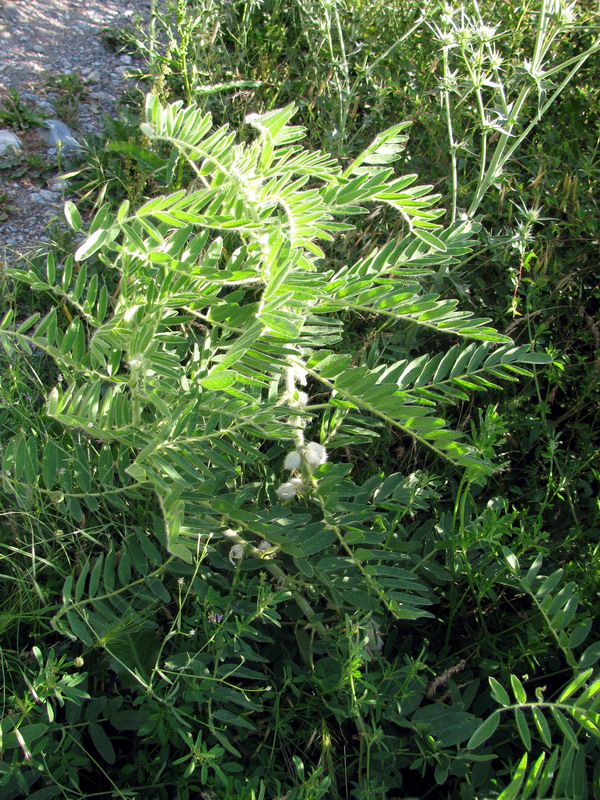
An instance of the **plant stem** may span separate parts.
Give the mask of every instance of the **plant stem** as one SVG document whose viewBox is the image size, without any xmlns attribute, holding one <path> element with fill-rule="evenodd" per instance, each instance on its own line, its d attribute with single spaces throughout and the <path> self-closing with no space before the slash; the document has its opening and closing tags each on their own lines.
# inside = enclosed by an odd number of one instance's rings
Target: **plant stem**
<svg viewBox="0 0 600 800">
<path fill-rule="evenodd" d="M 454 137 L 449 89 L 448 84 L 450 76 L 449 70 L 448 49 L 444 47 L 443 52 L 444 87 L 443 92 L 444 105 L 447 127 L 450 152 L 451 162 L 452 197 L 451 218 L 453 223 L 456 219 L 457 215 L 458 183 L 458 177 L 456 151 L 456 143 Z"/>
</svg>

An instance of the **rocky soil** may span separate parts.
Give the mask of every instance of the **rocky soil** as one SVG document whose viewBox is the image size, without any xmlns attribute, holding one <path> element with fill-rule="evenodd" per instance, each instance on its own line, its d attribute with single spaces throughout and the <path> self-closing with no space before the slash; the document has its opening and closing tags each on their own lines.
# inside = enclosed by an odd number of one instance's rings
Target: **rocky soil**
<svg viewBox="0 0 600 800">
<path fill-rule="evenodd" d="M 134 29 L 149 18 L 150 0 L 0 0 L 0 262 L 12 263 L 18 256 L 47 241 L 46 227 L 53 218 L 58 218 L 69 187 L 57 178 L 68 163 L 66 156 L 74 152 L 87 134 L 102 132 L 102 114 L 116 115 L 119 98 L 133 83 L 126 78 L 136 67 L 135 56 L 107 46 L 116 33 L 124 28 Z M 23 119 L 23 107 L 34 116 L 46 116 L 45 125 Z"/>
</svg>

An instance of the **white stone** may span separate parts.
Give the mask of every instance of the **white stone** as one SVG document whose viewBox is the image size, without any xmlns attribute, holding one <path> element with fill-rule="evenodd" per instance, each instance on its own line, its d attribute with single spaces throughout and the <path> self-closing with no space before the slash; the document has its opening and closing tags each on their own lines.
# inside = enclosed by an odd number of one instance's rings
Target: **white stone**
<svg viewBox="0 0 600 800">
<path fill-rule="evenodd" d="M 62 154 L 67 154 L 73 151 L 80 149 L 81 145 L 74 137 L 72 131 L 66 124 L 59 120 L 55 119 L 49 119 L 45 121 L 46 130 L 42 130 L 42 135 L 49 147 L 58 149 L 58 142 L 60 145 Z"/>
<path fill-rule="evenodd" d="M 45 189 L 41 189 L 39 192 L 39 196 L 43 201 L 50 202 L 55 202 L 58 198 L 58 194 L 53 191 Z"/>
<path fill-rule="evenodd" d="M 49 186 L 49 190 L 55 193 L 60 194 L 67 189 L 68 185 L 67 181 L 63 179 L 55 179 Z"/>
<path fill-rule="evenodd" d="M 7 155 L 11 149 L 15 155 L 21 151 L 21 141 L 18 136 L 8 129 L 2 129 L 0 132 L 0 156 Z"/>
</svg>

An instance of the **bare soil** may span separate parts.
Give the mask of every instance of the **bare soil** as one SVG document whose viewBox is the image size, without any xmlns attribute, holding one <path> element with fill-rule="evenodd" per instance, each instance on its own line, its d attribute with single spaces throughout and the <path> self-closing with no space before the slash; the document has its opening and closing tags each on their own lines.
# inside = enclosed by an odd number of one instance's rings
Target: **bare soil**
<svg viewBox="0 0 600 800">
<path fill-rule="evenodd" d="M 70 111 L 66 121 L 79 141 L 92 132 L 102 133 L 102 114 L 116 115 L 119 96 L 131 85 L 126 76 L 136 68 L 135 58 L 108 46 L 106 31 L 116 32 L 124 28 L 135 29 L 149 17 L 150 0 L 0 0 L 0 106 L 10 106 L 9 92 L 16 89 L 20 101 L 30 109 L 54 118 L 60 118 Z M 22 141 L 22 157 L 0 157 L 0 264 L 12 261 L 48 239 L 45 229 L 53 218 L 60 217 L 65 192 L 56 191 L 56 179 L 61 170 L 55 155 L 50 155 L 34 125 L 20 130 L 12 121 L 0 120 L 0 129 L 12 128 Z M 69 88 L 72 84 L 76 92 L 69 98 Z"/>
</svg>

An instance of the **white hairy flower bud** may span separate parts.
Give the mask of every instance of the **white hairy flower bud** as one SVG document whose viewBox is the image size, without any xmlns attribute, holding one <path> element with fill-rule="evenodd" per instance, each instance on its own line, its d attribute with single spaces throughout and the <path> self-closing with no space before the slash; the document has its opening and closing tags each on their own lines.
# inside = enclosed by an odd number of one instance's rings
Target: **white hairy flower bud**
<svg viewBox="0 0 600 800">
<path fill-rule="evenodd" d="M 304 448 L 303 453 L 305 459 L 310 466 L 315 467 L 325 463 L 327 460 L 327 453 L 325 447 L 316 442 L 309 442 L 307 446 Z"/>
<path fill-rule="evenodd" d="M 300 468 L 301 462 L 301 458 L 300 454 L 296 451 L 292 451 L 286 455 L 284 462 L 284 469 L 289 470 L 296 470 Z"/>
<path fill-rule="evenodd" d="M 259 543 L 258 547 L 258 551 L 264 552 L 268 551 L 272 549 L 272 546 L 269 541 L 263 540 Z"/>
<path fill-rule="evenodd" d="M 243 560 L 244 556 L 244 549 L 242 545 L 236 544 L 231 547 L 228 558 L 232 565 L 236 566 L 236 562 Z"/>
<path fill-rule="evenodd" d="M 299 493 L 304 487 L 302 478 L 296 477 L 298 478 L 291 478 L 290 481 L 281 484 L 276 491 L 276 493 L 280 499 L 285 500 L 291 499 Z"/>
<path fill-rule="evenodd" d="M 282 484 L 277 488 L 276 493 L 280 500 L 287 500 L 291 499 L 297 495 L 297 489 L 291 481 Z"/>
<path fill-rule="evenodd" d="M 309 401 L 309 397 L 307 393 L 300 390 L 297 394 L 297 403 L 296 403 L 299 408 L 304 408 L 308 405 Z"/>
</svg>

